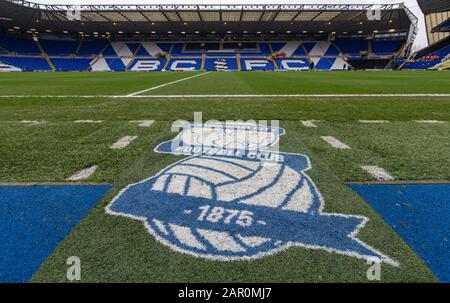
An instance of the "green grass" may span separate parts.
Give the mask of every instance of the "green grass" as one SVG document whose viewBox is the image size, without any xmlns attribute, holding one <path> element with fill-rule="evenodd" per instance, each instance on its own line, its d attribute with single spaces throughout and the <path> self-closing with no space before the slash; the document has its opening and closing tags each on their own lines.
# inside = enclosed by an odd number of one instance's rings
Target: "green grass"
<svg viewBox="0 0 450 303">
<path fill-rule="evenodd" d="M 194 72 L 178 73 L 108 73 L 71 72 L 64 73 L 4 73 L 0 74 L 0 95 L 94 95 L 110 95 L 121 94 L 125 95 L 165 83 L 173 81 L 195 74 Z"/>
<path fill-rule="evenodd" d="M 412 72 L 353 72 L 345 73 L 337 71 L 333 72 L 304 73 L 300 72 L 243 72 L 227 73 L 213 72 L 201 78 L 201 85 L 191 85 L 197 80 L 187 81 L 178 83 L 175 92 L 170 85 L 157 90 L 157 94 L 277 94 L 373 94 L 406 93 L 410 94 L 419 93 L 448 93 L 450 84 L 450 73 L 426 72 L 428 71 Z M 155 90 L 144 94 L 155 94 Z"/>
<path fill-rule="evenodd" d="M 321 94 L 331 94 L 350 93 L 354 94 L 405 93 L 411 94 L 418 93 L 449 93 L 450 79 L 450 72 L 429 71 L 353 72 L 341 72 L 337 71 L 312 73 L 304 72 L 212 72 L 207 75 L 182 82 L 145 93 L 149 95 L 158 94 Z M 0 74 L 0 95 L 125 95 L 165 83 L 198 74 L 200 72 L 189 72 L 119 73 L 94 73 L 69 72 L 65 73 L 21 73 L 19 77 L 16 73 L 6 73 Z"/>
<path fill-rule="evenodd" d="M 229 99 L 211 98 L 199 99 L 53 98 L 0 98 L 0 182 L 63 181 L 77 171 L 95 164 L 100 168 L 87 182 L 106 182 L 114 185 L 111 191 L 58 247 L 32 278 L 32 282 L 65 281 L 67 256 L 80 256 L 82 264 L 82 281 L 211 282 L 329 282 L 367 282 L 366 273 L 369 266 L 362 260 L 326 252 L 295 248 L 253 261 L 225 262 L 206 261 L 175 252 L 162 245 L 149 235 L 141 222 L 105 214 L 104 208 L 123 187 L 148 177 L 177 160 L 177 156 L 154 153 L 153 149 L 158 143 L 175 137 L 170 131 L 172 120 L 192 120 L 194 112 L 203 112 L 203 120 L 279 120 L 287 133 L 281 140 L 281 151 L 306 154 L 312 159 L 312 170 L 307 173 L 317 185 L 325 200 L 325 212 L 365 215 L 371 220 L 358 234 L 358 238 L 400 262 L 400 267 L 382 265 L 382 282 L 435 282 L 435 277 L 414 253 L 383 221 L 371 208 L 345 185 L 346 181 L 373 180 L 360 169 L 360 165 L 379 165 L 399 180 L 450 180 L 449 169 L 450 97 L 432 98 L 393 97 L 385 98 L 284 98 Z M 254 94 L 362 93 L 450 93 L 450 73 L 424 72 L 407 72 L 345 73 L 341 72 L 299 73 L 242 72 L 238 73 L 213 73 L 151 91 L 151 94 Z M 27 73 L 17 74 L 0 74 L 0 95 L 123 95 L 186 77 L 196 73 Z M 351 150 L 335 150 L 319 138 L 325 135 L 334 136 L 350 146 Z M 124 135 L 140 136 L 124 150 L 110 150 L 109 146 Z M 157 120 L 150 128 L 142 128 L 127 121 L 143 119 Z M 20 120 L 44 120 L 49 122 L 41 127 L 21 125 Z M 300 120 L 320 120 L 315 128 L 304 128 Z M 101 124 L 74 124 L 74 120 L 106 120 Z M 357 120 L 382 120 L 392 121 L 385 124 L 362 124 Z M 443 120 L 444 124 L 418 124 L 413 120 Z"/>
</svg>

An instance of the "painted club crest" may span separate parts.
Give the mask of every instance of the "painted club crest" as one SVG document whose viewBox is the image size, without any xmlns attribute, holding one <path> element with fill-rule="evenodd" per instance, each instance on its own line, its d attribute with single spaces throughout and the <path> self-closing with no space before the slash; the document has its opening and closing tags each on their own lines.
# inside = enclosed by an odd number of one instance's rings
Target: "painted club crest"
<svg viewBox="0 0 450 303">
<path fill-rule="evenodd" d="M 285 153 L 272 150 L 286 130 L 281 128 L 262 126 L 246 123 L 213 123 L 187 125 L 173 140 L 157 145 L 155 152 L 189 156 L 163 169 L 156 175 L 123 189 L 106 208 L 107 213 L 143 221 L 147 229 L 157 240 L 175 250 L 198 257 L 225 261 L 257 258 L 274 253 L 292 246 L 297 246 L 328 251 L 397 265 L 394 261 L 356 238 L 358 232 L 369 219 L 361 216 L 322 212 L 324 202 L 316 186 L 304 172 L 311 168 L 307 155 Z"/>
</svg>

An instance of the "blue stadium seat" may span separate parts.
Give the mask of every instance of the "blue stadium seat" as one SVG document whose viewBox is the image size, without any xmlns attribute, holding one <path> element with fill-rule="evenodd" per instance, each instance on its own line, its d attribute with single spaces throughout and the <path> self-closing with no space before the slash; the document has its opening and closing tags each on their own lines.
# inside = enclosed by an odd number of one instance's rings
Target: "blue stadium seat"
<svg viewBox="0 0 450 303">
<path fill-rule="evenodd" d="M 307 55 L 303 47 L 301 46 L 299 46 L 295 51 L 292 56 L 299 57 L 306 57 Z"/>
<path fill-rule="evenodd" d="M 340 38 L 336 39 L 335 43 L 344 55 L 359 56 L 362 51 L 368 51 L 368 41 L 363 39 L 362 39 Z"/>
<path fill-rule="evenodd" d="M 310 64 L 307 58 L 291 58 L 287 59 L 278 59 L 277 62 L 278 65 L 280 70 L 309 70 Z"/>
<path fill-rule="evenodd" d="M 101 51 L 107 44 L 108 42 L 104 40 L 94 40 L 92 41 L 82 41 L 80 48 L 78 51 L 77 55 L 82 56 L 97 56 Z"/>
<path fill-rule="evenodd" d="M 51 60 L 54 65 L 55 66 L 57 71 L 85 71 L 89 70 L 91 59 L 79 58 L 52 58 Z"/>
<path fill-rule="evenodd" d="M 45 59 L 44 58 L 30 57 L 16 57 L 0 56 L 0 61 L 4 63 L 12 65 L 20 68 L 25 71 L 50 71 L 52 70 Z"/>
<path fill-rule="evenodd" d="M 72 40 L 54 40 L 44 39 L 39 42 L 55 64 L 57 70 L 63 71 L 72 70 L 78 71 L 90 69 L 89 63 L 97 56 L 101 54 L 104 59 L 93 70 L 105 70 L 122 71 L 126 69 L 133 69 L 139 59 L 157 59 L 158 53 L 172 51 L 172 59 L 167 66 L 170 71 L 174 59 L 179 59 L 187 61 L 180 64 L 182 70 L 200 70 L 202 57 L 206 56 L 204 70 L 234 70 L 238 68 L 236 56 L 240 54 L 242 70 L 273 70 L 275 67 L 273 63 L 264 61 L 264 57 L 270 55 L 272 51 L 286 50 L 291 58 L 308 60 L 308 56 L 316 63 L 316 68 L 320 70 L 341 69 L 343 60 L 340 55 L 356 58 L 361 58 L 361 51 L 368 51 L 368 41 L 362 38 L 338 38 L 335 43 L 324 41 L 305 41 L 277 42 L 267 43 L 245 42 L 203 43 L 199 42 L 191 43 L 126 42 L 101 40 L 82 40 L 81 42 Z M 36 42 L 31 39 L 3 37 L 0 40 L 0 55 L 7 56 L 9 51 L 20 54 L 7 60 L 15 61 L 21 67 L 27 70 L 51 70 L 43 58 L 35 55 L 40 55 Z M 392 55 L 399 50 L 404 40 L 380 40 L 373 40 L 373 52 L 378 55 Z M 143 66 L 137 65 L 138 70 L 156 70 L 161 69 L 163 65 L 156 67 L 152 65 L 155 61 L 143 62 Z M 422 62 L 407 65 L 412 68 L 427 68 L 439 62 Z M 434 53 L 443 58 L 450 52 L 450 47 Z M 22 53 L 27 55 L 35 53 L 34 58 L 25 59 Z M 261 60 L 254 64 L 246 65 L 248 60 Z M 296 70 L 306 69 L 301 66 L 292 68 Z M 281 66 L 280 69 L 289 69 Z M 132 59 L 133 63 L 129 64 Z"/>
<path fill-rule="evenodd" d="M 124 71 L 126 67 L 125 65 L 120 58 L 108 58 L 110 59 L 106 59 L 106 61 L 108 65 L 112 71 Z"/>
<path fill-rule="evenodd" d="M 204 69 L 214 71 L 214 70 L 221 71 L 234 70 L 238 70 L 237 60 L 236 57 L 223 57 L 221 58 L 206 58 L 205 63 Z"/>
<path fill-rule="evenodd" d="M 405 64 L 403 68 L 406 69 L 427 69 L 432 67 L 442 62 L 450 53 L 450 45 L 447 46 L 439 50 L 422 57 L 417 59 L 413 62 L 409 62 Z M 428 56 L 438 56 L 439 59 L 433 60 L 426 60 L 428 59 L 424 58 Z"/>
<path fill-rule="evenodd" d="M 260 51 L 261 55 L 266 56 L 271 54 L 271 52 L 270 48 L 269 43 L 259 43 L 260 49 Z"/>
<path fill-rule="evenodd" d="M 254 70 L 252 71 L 259 70 L 274 70 L 275 67 L 273 62 L 264 60 L 263 58 L 259 57 L 253 57 L 249 58 L 245 57 L 240 59 L 241 67 L 242 70 L 247 71 Z"/>
<path fill-rule="evenodd" d="M 391 55 L 399 51 L 404 42 L 404 40 L 374 40 L 372 43 L 372 52 L 378 55 Z"/>
<path fill-rule="evenodd" d="M 184 44 L 182 43 L 174 43 L 174 45 L 171 53 L 173 56 L 177 56 L 182 54 L 182 52 Z"/>
<path fill-rule="evenodd" d="M 200 70 L 201 66 L 202 59 L 200 58 L 171 58 L 167 66 L 167 70 L 177 71 L 181 71 L 183 70 L 187 71 L 194 70 Z"/>
<path fill-rule="evenodd" d="M 156 58 L 140 57 L 136 57 L 130 64 L 127 70 L 132 71 L 160 71 L 165 66 L 166 60 L 165 58 Z"/>
<path fill-rule="evenodd" d="M 40 42 L 43 48 L 47 54 L 51 56 L 52 55 L 64 56 L 75 55 L 79 42 L 77 41 L 73 41 L 53 40 L 42 40 L 38 41 Z"/>
<path fill-rule="evenodd" d="M 0 47 L 1 47 L 11 52 L 19 54 L 36 55 L 40 55 L 41 53 L 35 42 L 30 38 L 26 38 L 4 37 L 0 37 Z"/>
</svg>

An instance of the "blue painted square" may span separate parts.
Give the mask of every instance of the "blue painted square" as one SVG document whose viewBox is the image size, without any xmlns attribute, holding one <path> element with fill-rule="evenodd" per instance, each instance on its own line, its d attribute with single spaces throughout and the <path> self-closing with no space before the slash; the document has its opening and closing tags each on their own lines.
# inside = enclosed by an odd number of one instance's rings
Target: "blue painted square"
<svg viewBox="0 0 450 303">
<path fill-rule="evenodd" d="M 450 248 L 449 244 L 450 236 L 450 184 L 412 185 L 355 184 L 351 184 L 350 188 L 356 192 L 372 206 L 381 216 L 403 239 L 422 259 L 438 278 L 442 282 L 450 282 Z"/>
<path fill-rule="evenodd" d="M 57 246 L 92 208 L 106 193 L 111 187 L 106 185 L 96 186 L 0 186 L 0 282 L 27 282 L 33 274 Z"/>
</svg>

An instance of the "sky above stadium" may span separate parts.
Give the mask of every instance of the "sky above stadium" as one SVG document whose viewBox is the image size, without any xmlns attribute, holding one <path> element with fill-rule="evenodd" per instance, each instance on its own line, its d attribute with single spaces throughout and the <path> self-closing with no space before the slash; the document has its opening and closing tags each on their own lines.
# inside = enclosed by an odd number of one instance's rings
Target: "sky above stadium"
<svg viewBox="0 0 450 303">
<path fill-rule="evenodd" d="M 419 50 L 427 45 L 426 33 L 423 15 L 418 5 L 416 0 L 337 0 L 284 0 L 280 1 L 268 0 L 200 0 L 191 1 L 187 0 L 121 0 L 29 0 L 30 2 L 34 2 L 48 4 L 110 4 L 166 4 L 164 5 L 177 4 L 245 4 L 247 5 L 252 4 L 331 4 L 329 3 L 338 4 L 378 4 L 397 3 L 404 2 L 408 7 L 419 19 L 419 33 L 416 39 L 414 49 Z"/>
</svg>

